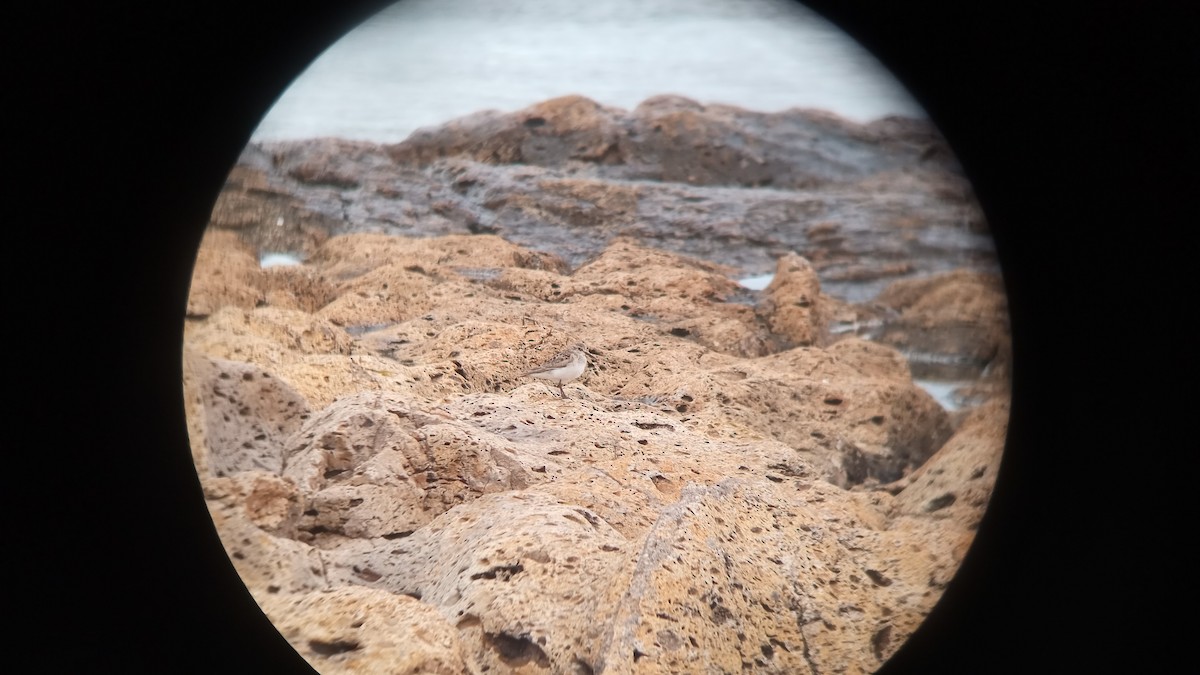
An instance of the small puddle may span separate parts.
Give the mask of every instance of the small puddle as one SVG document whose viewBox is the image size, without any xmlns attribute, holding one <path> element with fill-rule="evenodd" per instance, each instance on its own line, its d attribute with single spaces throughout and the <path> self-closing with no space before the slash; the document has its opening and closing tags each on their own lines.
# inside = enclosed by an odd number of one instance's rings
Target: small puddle
<svg viewBox="0 0 1200 675">
<path fill-rule="evenodd" d="M 395 323 L 381 323 L 379 324 L 370 324 L 346 326 L 342 329 L 347 333 L 353 337 L 359 337 L 365 334 L 390 327 L 396 325 Z"/>
<path fill-rule="evenodd" d="M 271 267 L 288 266 L 296 266 L 301 265 L 303 261 L 295 254 L 284 252 L 263 252 L 260 257 L 260 267 L 266 269 Z"/>
<path fill-rule="evenodd" d="M 973 382 L 960 380 L 952 381 L 920 379 L 914 379 L 913 382 L 929 393 L 947 412 L 955 412 L 974 405 L 978 402 L 958 393 L 959 389 L 973 384 Z"/>
<path fill-rule="evenodd" d="M 753 290 L 764 290 L 771 282 L 774 278 L 774 273 L 741 278 L 737 282 L 744 287 Z"/>
</svg>

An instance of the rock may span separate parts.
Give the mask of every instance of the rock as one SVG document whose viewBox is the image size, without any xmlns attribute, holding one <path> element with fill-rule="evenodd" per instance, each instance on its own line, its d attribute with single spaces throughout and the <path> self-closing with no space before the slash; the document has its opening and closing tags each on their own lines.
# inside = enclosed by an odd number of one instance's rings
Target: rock
<svg viewBox="0 0 1200 675">
<path fill-rule="evenodd" d="M 570 275 L 522 267 L 536 256 L 491 237 L 412 240 L 352 234 L 332 239 L 304 267 L 340 295 L 313 314 L 292 309 L 227 307 L 189 326 L 185 388 L 198 436 L 194 450 L 214 521 L 246 585 L 303 655 L 315 664 L 373 663 L 376 635 L 357 637 L 342 605 L 317 592 L 357 593 L 374 588 L 373 603 L 417 598 L 459 641 L 439 639 L 427 656 L 487 672 L 580 672 L 637 667 L 677 672 L 706 662 L 778 672 L 875 669 L 920 624 L 961 560 L 982 511 L 1003 440 L 1001 408 L 968 419 L 953 438 L 950 416 L 910 380 L 906 361 L 891 347 L 853 337 L 774 353 L 715 349 L 704 330 L 674 331 L 683 322 L 707 328 L 728 321 L 738 335 L 755 336 L 763 329 L 752 309 L 722 301 L 737 290 L 718 266 L 621 241 Z M 589 370 L 567 386 L 569 398 L 521 374 L 531 365 L 575 340 L 588 344 Z M 352 335 L 320 316 L 369 290 L 381 298 L 352 322 L 383 321 Z M 777 288 L 787 288 L 792 275 L 815 279 L 799 257 L 785 261 Z M 387 623 L 389 635 L 406 635 L 407 624 Z M 496 269 L 495 275 L 462 274 L 462 269 Z"/>
<path fill-rule="evenodd" d="M 419 130 L 402 143 L 388 147 L 388 154 L 398 163 L 429 164 L 433 159 L 455 154 L 464 154 L 478 161 L 501 164 L 527 163 L 543 166 L 560 166 L 570 161 L 620 163 L 618 143 L 621 132 L 617 124 L 618 110 L 605 107 L 581 96 L 565 96 L 537 104 L 521 112 L 508 115 L 492 112 L 473 115 L 437 128 Z"/>
<path fill-rule="evenodd" d="M 922 373 L 949 373 L 953 376 L 964 371 L 975 375 L 989 366 L 1002 371 L 1005 379 L 1011 356 L 1011 341 L 1008 325 L 1007 303 L 999 276 L 962 270 L 932 276 L 895 282 L 880 295 L 877 302 L 898 312 L 899 319 L 889 322 L 879 339 L 915 355 L 909 359 L 919 365 Z"/>
<path fill-rule="evenodd" d="M 275 594 L 290 594 L 329 589 L 324 560 L 318 550 L 293 538 L 286 530 L 280 531 L 280 521 L 270 515 L 264 520 L 263 511 L 255 506 L 255 502 L 263 497 L 284 508 L 274 508 L 274 512 L 290 511 L 292 496 L 278 497 L 288 495 L 288 489 L 282 486 L 277 477 L 263 475 L 258 471 L 251 474 L 220 478 L 201 476 L 209 511 L 226 551 L 240 577 L 261 606 Z M 259 484 L 269 486 L 268 492 L 258 488 Z"/>
<path fill-rule="evenodd" d="M 310 409 L 321 409 L 341 393 L 365 386 L 374 386 L 374 382 L 366 368 L 373 364 L 355 360 L 350 356 L 351 338 L 345 331 L 326 320 L 298 311 L 264 307 L 247 312 L 233 308 L 224 308 L 202 323 L 195 323 L 185 327 L 185 343 L 196 352 L 215 359 L 270 364 L 271 372 L 309 404 Z"/>
<path fill-rule="evenodd" d="M 601 602 L 610 587 L 604 583 L 630 554 L 623 536 L 590 511 L 540 494 L 507 493 L 490 495 L 454 508 L 409 537 L 368 554 L 351 548 L 332 556 L 331 575 L 354 576 L 353 566 L 366 566 L 377 579 L 372 585 L 395 593 L 413 595 L 438 608 L 470 645 L 474 644 L 474 661 L 490 672 L 524 672 L 523 667 L 532 666 L 552 672 L 571 672 L 578 663 L 588 664 L 596 647 L 596 634 L 607 608 Z"/>
<path fill-rule="evenodd" d="M 264 611 L 284 636 L 315 669 L 327 675 L 350 674 L 408 675 L 418 673 L 436 675 L 479 674 L 454 627 L 428 605 L 409 597 L 357 586 L 347 586 L 331 590 L 269 596 L 263 604 Z"/>
<path fill-rule="evenodd" d="M 280 166 L 258 147 L 250 146 L 243 153 L 216 201 L 210 221 L 211 229 L 236 230 L 240 238 L 252 246 L 256 255 L 266 252 L 288 252 L 304 255 L 310 254 L 333 230 L 338 219 L 328 217 L 307 207 L 277 175 Z"/>
<path fill-rule="evenodd" d="M 206 496 L 212 504 L 221 504 L 237 510 L 237 518 L 273 536 L 293 538 L 297 536 L 301 513 L 304 505 L 303 497 L 294 482 L 285 479 L 275 473 L 252 469 L 234 473 L 205 482 Z"/>
<path fill-rule="evenodd" d="M 300 540 L 320 543 L 331 538 L 405 537 L 454 505 L 470 501 L 488 493 L 521 489 L 545 479 L 531 470 L 546 464 L 501 439 L 484 436 L 445 413 L 414 410 L 405 398 L 388 393 L 369 393 L 340 399 L 311 420 L 288 441 L 283 476 L 300 487 L 307 497 Z"/>
<path fill-rule="evenodd" d="M 336 292 L 322 276 L 314 273 L 311 268 L 295 266 L 262 269 L 252 247 L 239 234 L 210 228 L 205 234 L 198 252 L 188 302 L 187 316 L 192 319 L 203 319 L 225 307 L 236 307 L 247 310 L 263 306 L 270 306 L 314 312 L 328 303 L 336 296 Z"/>
<path fill-rule="evenodd" d="M 847 337 L 829 346 L 826 351 L 836 357 L 839 362 L 850 367 L 863 376 L 884 379 L 904 379 L 910 376 L 908 362 L 898 351 L 888 346 L 855 337 Z"/>
<path fill-rule="evenodd" d="M 204 318 L 226 305 L 250 309 L 263 302 L 263 294 L 260 289 L 262 272 L 252 248 L 241 242 L 235 233 L 209 228 L 202 239 L 193 272 L 186 313 L 189 318 Z"/>
<path fill-rule="evenodd" d="M 967 531 L 974 531 L 990 498 L 999 466 L 1007 429 L 1009 402 L 1005 399 L 997 398 L 970 412 L 955 434 L 923 465 L 906 478 L 896 500 L 897 508 L 906 515 L 920 516 L 926 514 L 958 519 L 962 528 Z"/>
<path fill-rule="evenodd" d="M 403 142 L 387 147 L 388 155 L 399 164 L 428 165 L 438 159 L 456 155 L 491 164 L 527 164 L 556 168 L 582 162 L 602 167 L 605 178 L 644 179 L 700 185 L 776 186 L 786 188 L 810 187 L 831 181 L 857 179 L 869 174 L 917 162 L 919 158 L 955 171 L 952 155 L 946 152 L 935 160 L 934 149 L 945 145 L 930 126 L 916 120 L 893 119 L 862 127 L 825 112 L 793 110 L 776 113 L 759 113 L 725 105 L 704 105 L 681 96 L 657 96 L 646 100 L 630 113 L 577 96 L 565 96 L 510 114 L 489 111 L 465 117 L 437 128 L 419 130 Z M 887 153 L 872 154 L 874 147 L 886 145 Z"/>
<path fill-rule="evenodd" d="M 739 293 L 739 286 L 729 278 L 730 270 L 684 257 L 642 247 L 620 238 L 594 260 L 576 271 L 563 285 L 562 292 L 557 298 L 564 301 L 576 301 L 579 297 L 605 296 L 611 300 L 618 298 L 620 310 L 634 317 L 646 317 L 659 323 L 667 334 L 687 338 L 724 353 L 747 356 L 764 355 L 767 351 L 768 333 L 758 323 L 749 307 L 725 302 Z"/>
<path fill-rule="evenodd" d="M 905 361 L 893 348 L 856 338 L 773 353 L 714 351 L 702 329 L 679 334 L 680 321 L 704 327 L 731 321 L 740 336 L 763 330 L 749 306 L 732 311 L 722 298 L 736 291 L 721 268 L 620 240 L 570 276 L 519 267 L 533 257 L 493 238 L 408 240 L 354 235 L 334 239 L 305 265 L 341 293 L 316 315 L 368 290 L 384 294 L 373 316 L 397 323 L 352 334 L 311 313 L 268 306 L 248 311 L 229 307 L 188 327 L 188 374 L 189 410 L 202 415 L 205 495 L 226 548 L 254 596 L 307 660 L 323 668 L 371 668 L 392 658 L 389 644 L 422 663 L 496 673 L 648 669 L 682 672 L 709 663 L 779 672 L 876 669 L 917 628 L 958 566 L 986 500 L 1003 435 L 995 425 L 1008 411 L 992 407 L 967 420 L 953 440 L 948 414 L 910 381 Z M 588 345 L 589 368 L 562 400 L 552 387 L 520 376 L 530 365 L 576 340 Z M 253 375 L 238 386 L 257 386 L 271 370 L 276 394 L 220 391 L 221 373 Z M 358 627 L 349 597 L 381 609 L 377 628 Z M 781 289 L 792 274 L 811 274 L 798 257 L 783 263 Z M 461 261 L 500 271 L 495 275 L 461 275 Z M 976 478 L 959 476 L 966 464 L 990 467 Z M 393 611 L 411 600 L 425 608 L 401 617 Z M 410 631 L 444 637 L 403 643 Z M 425 260 L 420 274 L 397 265 Z M 881 483 L 896 492 L 859 491 Z M 263 365 L 229 363 L 241 357 Z"/>
<path fill-rule="evenodd" d="M 582 265 L 619 236 L 635 237 L 640 244 L 733 266 L 748 276 L 765 273 L 788 251 L 803 251 L 816 268 L 826 292 L 854 302 L 867 301 L 893 280 L 941 271 L 948 257 L 994 273 L 996 269 L 984 218 L 951 152 L 928 122 L 895 118 L 860 125 L 817 110 L 760 113 L 669 96 L 652 98 L 629 112 L 570 95 L 512 113 L 484 112 L 417 132 L 402 143 L 387 146 L 332 139 L 263 143 L 246 149 L 214 212 L 214 226 L 235 227 L 258 251 L 290 251 L 311 255 L 326 237 L 358 231 L 400 235 L 494 234 L 531 249 L 552 252 L 572 267 Z"/>
<path fill-rule="evenodd" d="M 432 280 L 420 272 L 410 270 L 395 264 L 387 264 L 341 285 L 345 291 L 319 311 L 320 316 L 339 326 L 366 326 L 395 323 L 425 314 L 445 300 L 445 296 Z"/>
<path fill-rule="evenodd" d="M 927 123 L 892 118 L 863 126 L 812 110 L 766 114 L 657 96 L 630 113 L 568 96 L 510 114 L 484 113 L 424 131 L 393 147 L 328 139 L 248 147 L 226 187 L 198 259 L 185 329 L 184 392 L 193 457 L 221 541 L 248 589 L 299 653 L 323 672 L 688 672 L 709 667 L 784 673 L 876 670 L 918 628 L 957 571 L 991 495 L 1008 422 L 1005 307 L 971 220 L 978 212 L 945 145 Z M 992 365 L 988 377 L 973 381 L 982 404 L 952 416 L 911 379 L 923 349 Z M 523 375 L 531 365 L 576 342 L 586 346 L 589 367 L 563 390 Z M 304 255 L 299 266 L 260 270 L 255 256 L 283 242 Z M 773 269 L 776 278 L 761 294 L 733 280 Z M 944 269 L 948 250 L 966 269 L 926 279 L 919 276 Z"/>
<path fill-rule="evenodd" d="M 203 448 L 193 447 L 193 454 L 199 458 L 197 464 L 218 477 L 255 469 L 278 474 L 283 466 L 282 443 L 310 415 L 306 401 L 280 379 L 252 364 L 205 358 L 189 352 L 187 356 L 187 383 L 199 405 L 191 408 L 197 426 L 202 427 Z"/>
<path fill-rule="evenodd" d="M 814 485 L 797 492 L 772 485 L 729 478 L 709 487 L 690 486 L 673 505 L 665 509 L 615 590 L 616 611 L 595 670 L 685 672 L 716 668 L 728 672 L 750 670 L 781 673 L 864 672 L 876 669 L 898 646 L 878 636 L 891 634 L 896 619 L 907 612 L 891 593 L 880 593 L 881 584 L 903 583 L 873 555 L 846 548 L 857 530 L 870 530 L 879 523 L 872 515 L 861 516 L 854 506 L 829 497 L 833 494 Z"/>
<path fill-rule="evenodd" d="M 524 249 L 498 237 L 489 235 L 447 236 L 434 239 L 391 236 L 375 234 L 355 234 L 331 238 L 315 253 L 309 263 L 320 267 L 329 278 L 335 281 L 345 282 L 387 265 L 391 265 L 418 274 L 429 275 L 439 273 L 444 277 L 453 272 L 509 268 L 544 270 L 560 273 L 567 272 L 567 267 L 553 256 Z"/>
<path fill-rule="evenodd" d="M 300 266 L 279 266 L 264 269 L 260 280 L 266 306 L 297 310 L 312 314 L 327 305 L 338 296 L 338 291 L 323 275 L 315 272 L 312 267 Z"/>
<path fill-rule="evenodd" d="M 287 175 L 303 183 L 338 188 L 359 188 L 361 174 L 360 165 L 380 166 L 389 163 L 387 156 L 374 143 L 333 138 L 322 138 L 305 145 L 305 152 L 299 155 L 285 152 L 274 153 L 273 158 L 275 164 Z"/>
<path fill-rule="evenodd" d="M 326 320 L 302 311 L 270 307 L 243 310 L 226 306 L 203 323 L 190 325 L 186 334 L 188 342 L 208 354 L 222 358 L 264 362 L 275 362 L 286 358 L 285 354 L 349 354 L 351 337 L 339 327 Z"/>
<path fill-rule="evenodd" d="M 784 338 L 786 344 L 790 346 L 805 346 L 822 344 L 826 341 L 827 325 L 830 312 L 821 295 L 820 283 L 815 271 L 809 262 L 795 253 L 790 253 L 778 260 L 774 278 L 765 290 L 758 309 L 774 333 Z"/>
</svg>

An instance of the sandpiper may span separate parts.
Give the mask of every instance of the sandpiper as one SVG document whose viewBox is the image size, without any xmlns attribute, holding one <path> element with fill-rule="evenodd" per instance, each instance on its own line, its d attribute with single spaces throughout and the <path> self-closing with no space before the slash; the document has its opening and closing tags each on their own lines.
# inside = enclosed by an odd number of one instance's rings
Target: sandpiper
<svg viewBox="0 0 1200 675">
<path fill-rule="evenodd" d="M 543 364 L 523 374 L 524 375 L 553 382 L 557 385 L 563 398 L 567 398 L 563 389 L 563 384 L 579 377 L 585 370 L 587 363 L 586 355 L 583 346 L 575 345 L 559 353 Z"/>
</svg>

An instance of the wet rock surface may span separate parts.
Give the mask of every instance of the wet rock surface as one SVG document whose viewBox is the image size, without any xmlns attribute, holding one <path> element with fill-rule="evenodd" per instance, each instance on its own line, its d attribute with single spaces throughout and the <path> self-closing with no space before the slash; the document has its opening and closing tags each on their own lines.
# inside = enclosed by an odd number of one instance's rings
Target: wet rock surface
<svg viewBox="0 0 1200 675">
<path fill-rule="evenodd" d="M 217 206 L 214 226 L 237 229 L 258 249 L 310 254 L 326 235 L 363 231 L 424 236 L 490 233 L 534 250 L 554 253 L 575 268 L 605 248 L 615 236 L 633 236 L 642 244 L 730 266 L 747 276 L 772 272 L 779 255 L 800 250 L 813 263 L 827 292 L 856 303 L 869 300 L 893 280 L 961 268 L 997 272 L 990 236 L 970 187 L 944 141 L 927 122 L 889 117 L 863 126 L 820 111 L 797 110 L 765 114 L 666 95 L 650 99 L 632 111 L 608 108 L 581 97 L 557 98 L 514 113 L 486 112 L 417 132 L 404 142 L 390 145 L 331 139 L 254 144 L 247 148 Z"/>
<path fill-rule="evenodd" d="M 989 248 L 968 243 L 987 234 L 954 219 L 979 216 L 941 141 L 919 123 L 893 119 L 862 126 L 804 110 L 766 115 L 661 96 L 626 114 L 574 96 L 510 114 L 483 113 L 387 146 L 329 139 L 249 148 L 232 176 L 198 256 L 185 328 L 184 379 L 192 451 L 211 512 L 233 563 L 264 610 L 301 654 L 321 672 L 589 673 L 730 671 L 871 672 L 899 648 L 936 603 L 969 547 L 996 480 L 1008 416 L 1006 311 Z M 972 406 L 949 412 L 914 381 L 924 354 L 953 355 L 972 381 Z M 521 375 L 563 347 L 584 343 L 590 365 L 563 389 Z M 273 249 L 302 253 L 302 265 L 258 269 L 254 256 Z M 774 281 L 761 293 L 738 285 L 736 277 L 775 271 Z M 826 218 L 858 208 L 870 218 Z M 943 248 L 908 245 L 925 237 Z"/>
</svg>

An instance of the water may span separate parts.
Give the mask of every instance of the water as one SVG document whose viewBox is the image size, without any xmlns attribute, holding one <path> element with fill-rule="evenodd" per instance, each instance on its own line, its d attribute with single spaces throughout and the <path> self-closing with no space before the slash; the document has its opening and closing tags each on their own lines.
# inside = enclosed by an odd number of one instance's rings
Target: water
<svg viewBox="0 0 1200 675">
<path fill-rule="evenodd" d="M 826 109 L 862 123 L 889 114 L 925 116 L 919 106 L 871 55 L 839 29 L 797 3 L 786 0 L 526 0 L 500 3 L 491 0 L 406 0 L 381 12 L 334 44 L 305 71 L 281 97 L 253 135 L 255 141 L 333 136 L 382 142 L 400 142 L 418 127 L 430 126 L 485 109 L 512 111 L 555 96 L 581 94 L 606 105 L 630 109 L 650 96 L 669 93 L 684 95 L 704 103 L 726 103 L 760 111 L 778 111 L 796 107 Z"/>
<path fill-rule="evenodd" d="M 766 289 L 775 277 L 774 273 L 752 276 L 738 279 L 738 283 L 742 286 L 749 289 L 761 291 Z"/>
<path fill-rule="evenodd" d="M 929 393 L 947 412 L 956 412 L 964 409 L 977 402 L 962 397 L 958 392 L 960 388 L 970 385 L 971 381 L 958 380 L 952 381 L 921 379 L 914 379 L 913 382 Z"/>
<path fill-rule="evenodd" d="M 284 252 L 265 252 L 260 255 L 260 267 L 263 269 L 280 266 L 295 266 L 303 264 L 300 258 L 293 254 Z"/>
</svg>

